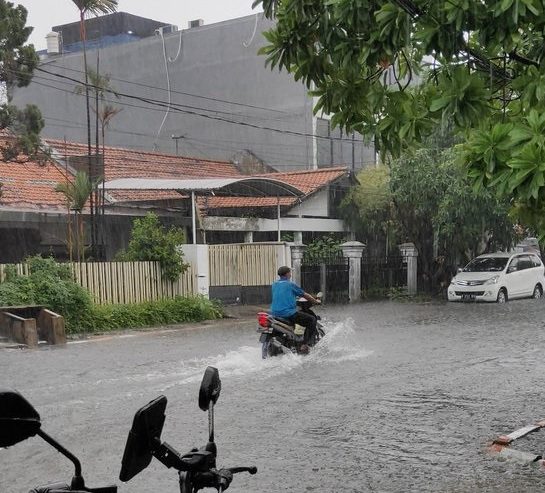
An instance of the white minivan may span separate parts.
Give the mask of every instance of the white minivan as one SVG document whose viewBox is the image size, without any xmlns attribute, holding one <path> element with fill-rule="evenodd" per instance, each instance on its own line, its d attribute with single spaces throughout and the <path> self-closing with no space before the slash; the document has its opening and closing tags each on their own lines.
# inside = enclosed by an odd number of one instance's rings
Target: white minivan
<svg viewBox="0 0 545 493">
<path fill-rule="evenodd" d="M 545 268 L 539 256 L 533 253 L 527 252 L 523 253 L 498 253 L 481 255 L 469 262 L 452 280 L 448 289 L 448 301 L 496 301 L 503 304 L 509 299 L 528 297 L 541 298 L 545 287 Z"/>
</svg>

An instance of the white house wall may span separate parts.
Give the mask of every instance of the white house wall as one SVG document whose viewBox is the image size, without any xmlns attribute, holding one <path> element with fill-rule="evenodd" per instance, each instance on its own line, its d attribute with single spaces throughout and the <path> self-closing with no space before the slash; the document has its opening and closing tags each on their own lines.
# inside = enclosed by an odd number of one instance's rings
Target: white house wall
<svg viewBox="0 0 545 493">
<path fill-rule="evenodd" d="M 287 214 L 291 216 L 295 216 L 328 217 L 328 204 L 329 198 L 328 189 L 318 192 L 311 197 L 307 199 L 302 203 L 292 208 Z"/>
<path fill-rule="evenodd" d="M 258 232 L 269 232 L 278 230 L 278 223 L 277 219 L 250 218 L 224 217 L 217 217 L 207 217 L 203 219 L 203 225 L 205 230 L 210 231 L 235 231 L 244 232 L 249 231 Z M 280 227 L 281 231 L 318 232 L 344 232 L 348 231 L 343 221 L 339 219 L 306 218 L 292 217 L 282 217 L 280 221 Z"/>
</svg>

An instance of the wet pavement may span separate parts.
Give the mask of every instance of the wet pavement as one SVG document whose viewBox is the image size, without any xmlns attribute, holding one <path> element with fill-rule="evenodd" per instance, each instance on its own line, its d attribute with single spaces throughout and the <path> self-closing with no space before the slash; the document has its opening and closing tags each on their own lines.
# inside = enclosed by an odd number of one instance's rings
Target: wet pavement
<svg viewBox="0 0 545 493">
<path fill-rule="evenodd" d="M 485 450 L 490 439 L 545 417 L 543 384 L 545 372 L 545 301 L 519 300 L 505 305 L 379 302 L 320 308 L 329 334 L 311 355 L 261 360 L 253 320 L 225 320 L 218 324 L 202 324 L 198 329 L 132 333 L 72 343 L 64 348 L 43 348 L 36 350 L 0 349 L 0 385 L 19 389 L 41 413 L 43 428 L 79 457 L 89 486 L 118 482 L 121 492 L 178 492 L 176 473 L 156 462 L 129 483 L 121 484 L 117 479 L 126 438 L 135 411 L 160 393 L 168 397 L 167 417 L 162 438 L 182 452 L 206 443 L 208 418 L 197 406 L 198 387 L 207 365 L 219 367 L 223 390 L 216 409 L 216 439 L 219 450 L 218 465 L 258 465 L 258 475 L 238 474 L 229 491 L 238 492 L 494 492 L 536 492 L 545 490 L 545 469 L 490 457 Z M 6 450 L 0 450 L 0 492 L 19 492 L 50 480 L 70 480 L 71 464 L 37 437 Z M 545 429 L 517 442 L 517 449 L 545 453 Z"/>
</svg>

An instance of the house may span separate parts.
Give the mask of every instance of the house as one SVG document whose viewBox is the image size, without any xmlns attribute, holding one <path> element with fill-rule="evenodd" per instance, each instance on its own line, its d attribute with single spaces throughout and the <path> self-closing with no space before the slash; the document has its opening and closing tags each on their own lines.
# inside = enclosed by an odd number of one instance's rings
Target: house
<svg viewBox="0 0 545 493">
<path fill-rule="evenodd" d="M 112 259 L 118 251 L 127 246 L 133 219 L 154 210 L 165 224 L 182 226 L 192 238 L 193 224 L 191 193 L 168 188 L 160 190 L 149 188 L 150 180 L 182 180 L 200 182 L 211 180 L 233 183 L 247 180 L 263 184 L 276 183 L 275 196 L 264 196 L 257 186 L 246 187 L 243 192 L 233 186 L 196 194 L 195 201 L 197 220 L 195 230 L 199 242 L 275 241 L 285 233 L 291 233 L 299 239 L 332 232 L 349 234 L 337 210 L 340 199 L 354 178 L 345 166 L 308 171 L 248 175 L 233 163 L 111 147 L 105 147 L 103 156 L 95 163 L 107 182 L 121 179 L 146 180 L 147 185 L 138 189 L 99 189 L 104 198 L 104 207 L 96 218 L 103 258 Z M 0 162 L 0 183 L 2 183 L 0 201 L 0 263 L 15 262 L 31 254 L 50 253 L 59 258 L 67 258 L 67 235 L 69 223 L 73 220 L 73 211 L 69 210 L 63 195 L 56 191 L 57 184 L 71 180 L 78 170 L 88 171 L 87 145 L 48 139 L 45 143 L 51 157 L 35 160 L 22 156 L 13 162 Z M 89 227 L 90 208 L 86 208 L 83 212 Z"/>
<path fill-rule="evenodd" d="M 302 196 L 298 197 L 292 196 L 264 197 L 257 199 L 250 197 L 228 197 L 206 196 L 200 198 L 199 205 L 202 215 L 202 228 L 206 233 L 207 240 L 211 242 L 225 242 L 227 236 L 234 241 L 276 241 L 281 239 L 283 231 L 293 233 L 293 240 L 305 242 L 309 241 L 315 236 L 321 236 L 331 233 L 348 234 L 347 226 L 340 217 L 338 207 L 347 190 L 354 182 L 354 178 L 346 168 L 341 166 L 310 171 L 298 171 L 261 175 L 275 178 L 302 191 Z"/>
<path fill-rule="evenodd" d="M 209 25 L 201 25 L 178 31 L 175 25 L 159 30 L 157 23 L 119 12 L 86 20 L 90 41 L 87 56 L 89 66 L 95 67 L 100 57 L 100 73 L 109 75 L 113 93 L 106 93 L 104 102 L 124 109 L 111 120 L 107 133 L 107 144 L 128 149 L 187 154 L 203 159 L 233 161 L 251 160 L 279 171 L 315 169 L 345 162 L 353 173 L 375 160 L 374 148 L 365 143 L 359 134 L 345 134 L 332 127 L 328 117 L 313 114 L 314 101 L 303 82 L 295 81 L 292 75 L 265 67 L 265 57 L 257 53 L 266 43 L 263 33 L 274 25 L 260 13 Z M 73 88 L 83 86 L 83 55 L 80 51 L 45 54 L 29 86 L 13 89 L 13 103 L 21 107 L 29 103 L 37 104 L 43 114 L 46 123 L 42 133 L 46 138 L 83 142 L 88 141 L 85 123 L 86 103 L 84 95 Z M 55 27 L 72 49 L 80 31 L 76 24 Z M 112 36 L 121 42 L 113 45 Z M 146 29 L 137 30 L 142 22 Z M 102 34 L 98 38 L 90 33 Z"/>
</svg>

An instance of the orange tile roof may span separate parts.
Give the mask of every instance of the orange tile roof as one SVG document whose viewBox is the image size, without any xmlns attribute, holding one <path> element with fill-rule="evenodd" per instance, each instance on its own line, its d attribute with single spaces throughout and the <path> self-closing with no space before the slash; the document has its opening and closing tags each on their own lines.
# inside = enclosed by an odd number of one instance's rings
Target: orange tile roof
<svg viewBox="0 0 545 493">
<path fill-rule="evenodd" d="M 224 161 L 216 161 L 142 151 L 111 147 L 105 147 L 104 155 L 105 175 L 107 180 L 122 178 L 141 178 L 145 177 L 164 178 L 207 177 L 233 177 L 241 175 L 234 164 Z M 47 139 L 46 143 L 55 149 L 60 159 L 64 156 L 82 156 L 87 154 L 87 145 L 78 143 Z"/>
<path fill-rule="evenodd" d="M 346 175 L 347 173 L 347 167 L 339 166 L 338 167 L 322 168 L 315 170 L 295 171 L 283 172 L 261 175 L 279 180 L 296 187 L 297 188 L 306 194 L 312 193 L 326 185 Z"/>
<path fill-rule="evenodd" d="M 55 163 L 40 164 L 34 161 L 16 162 L 0 162 L 0 181 L 3 185 L 1 189 L 0 206 L 25 209 L 66 211 L 66 205 L 63 194 L 55 191 L 57 183 L 67 181 L 63 172 Z"/>
</svg>

